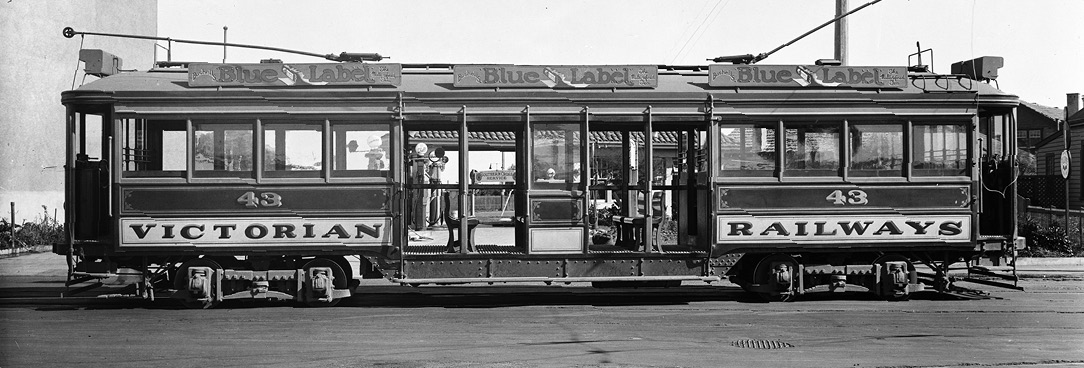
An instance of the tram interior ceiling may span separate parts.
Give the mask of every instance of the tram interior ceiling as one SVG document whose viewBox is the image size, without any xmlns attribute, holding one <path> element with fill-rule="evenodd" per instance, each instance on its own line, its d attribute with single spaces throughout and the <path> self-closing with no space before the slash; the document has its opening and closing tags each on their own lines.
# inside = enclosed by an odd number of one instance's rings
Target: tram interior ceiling
<svg viewBox="0 0 1084 368">
<path fill-rule="evenodd" d="M 914 291 L 951 291 L 948 266 L 985 257 L 1012 258 L 1016 242 L 1015 97 L 985 82 L 994 70 L 934 92 L 913 82 L 930 76 L 891 66 L 713 64 L 693 69 L 648 65 L 448 65 L 424 67 L 378 62 L 380 57 L 337 55 L 338 63 L 187 64 L 187 71 L 116 72 L 61 95 L 66 109 L 66 241 L 53 249 L 70 260 L 69 281 L 109 277 L 131 270 L 139 275 L 136 290 L 144 298 L 163 293 L 191 307 L 211 307 L 233 299 L 285 299 L 313 306 L 332 306 L 356 292 L 359 277 L 379 277 L 404 285 L 523 282 L 664 286 L 728 280 L 769 300 L 789 300 L 814 292 L 864 291 L 892 300 L 907 299 Z M 236 74 L 261 77 L 222 79 L 223 67 Z M 934 275 L 918 275 L 916 264 L 929 265 Z M 760 56 L 723 61 L 759 62 Z"/>
</svg>

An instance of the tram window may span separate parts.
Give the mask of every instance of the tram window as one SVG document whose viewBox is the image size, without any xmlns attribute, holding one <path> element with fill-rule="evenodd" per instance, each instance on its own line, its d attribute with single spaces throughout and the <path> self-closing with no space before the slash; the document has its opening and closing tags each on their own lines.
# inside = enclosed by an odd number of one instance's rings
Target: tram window
<svg viewBox="0 0 1084 368">
<path fill-rule="evenodd" d="M 801 122 L 803 123 L 785 123 L 785 150 L 784 162 L 787 176 L 835 176 L 839 174 L 840 162 L 840 152 L 839 148 L 840 136 L 840 123 L 827 124 Z"/>
<path fill-rule="evenodd" d="M 307 122 L 280 123 L 270 122 L 265 122 L 263 126 L 265 158 L 263 162 L 263 169 L 267 177 L 319 177 L 321 173 L 323 157 L 323 138 L 322 134 L 323 126 L 322 122 Z"/>
<path fill-rule="evenodd" d="M 88 158 L 97 159 L 104 159 L 102 152 L 102 116 L 95 114 L 85 114 L 83 117 L 83 127 L 86 129 L 82 132 L 84 137 L 82 144 L 83 152 Z"/>
<path fill-rule="evenodd" d="M 622 154 L 622 146 L 623 132 L 608 130 L 592 130 L 590 134 L 591 140 L 587 156 L 590 161 L 590 185 L 603 187 L 607 189 L 600 189 L 591 196 L 596 199 L 606 198 L 609 205 L 614 204 L 611 189 L 619 186 L 625 182 L 625 169 L 631 166 L 623 163 L 626 154 Z"/>
<path fill-rule="evenodd" d="M 739 177 L 772 177 L 776 169 L 776 130 L 775 123 L 755 123 L 741 125 L 725 126 L 720 129 L 720 165 L 721 175 Z"/>
<path fill-rule="evenodd" d="M 252 177 L 253 163 L 253 124 L 240 121 L 217 121 L 204 120 L 193 121 L 195 138 L 194 167 L 195 175 L 202 177 Z"/>
<path fill-rule="evenodd" d="M 918 176 L 968 176 L 968 157 L 965 125 L 960 125 L 915 125 L 913 129 L 912 148 L 912 155 L 913 175 Z"/>
<path fill-rule="evenodd" d="M 388 177 L 390 172 L 389 154 L 391 149 L 390 144 L 390 124 L 372 124 L 338 123 L 332 121 L 333 140 L 333 146 L 332 175 L 336 177 Z"/>
<path fill-rule="evenodd" d="M 121 124 L 122 131 L 119 136 L 122 142 L 123 177 L 182 177 L 187 169 L 187 134 L 185 121 L 163 120 L 122 119 Z"/>
<path fill-rule="evenodd" d="M 851 158 L 849 171 L 850 175 L 858 177 L 901 177 L 903 164 L 903 128 L 901 124 L 855 124 L 850 126 Z"/>
<path fill-rule="evenodd" d="M 574 173 L 578 171 L 580 160 L 580 136 L 578 124 L 543 123 L 534 125 L 532 141 L 534 154 L 532 168 L 532 189 L 565 189 L 569 187 L 565 184 L 574 182 Z"/>
<path fill-rule="evenodd" d="M 1005 134 L 1005 127 L 1007 123 L 1006 115 L 994 115 L 982 117 L 979 125 L 980 135 L 983 139 L 982 146 L 982 157 L 985 159 L 1002 159 L 1007 156 L 1006 148 L 1003 143 Z"/>
</svg>

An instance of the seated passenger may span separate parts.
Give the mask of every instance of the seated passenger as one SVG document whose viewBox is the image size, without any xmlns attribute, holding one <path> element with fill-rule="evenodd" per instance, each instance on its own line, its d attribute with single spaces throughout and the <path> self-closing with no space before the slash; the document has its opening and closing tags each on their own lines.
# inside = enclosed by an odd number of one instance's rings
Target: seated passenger
<svg viewBox="0 0 1084 368">
<path fill-rule="evenodd" d="M 556 173 L 554 169 L 550 168 L 545 171 L 544 176 L 538 179 L 537 180 L 537 181 L 542 182 L 558 182 L 555 177 L 556 177 Z"/>
</svg>

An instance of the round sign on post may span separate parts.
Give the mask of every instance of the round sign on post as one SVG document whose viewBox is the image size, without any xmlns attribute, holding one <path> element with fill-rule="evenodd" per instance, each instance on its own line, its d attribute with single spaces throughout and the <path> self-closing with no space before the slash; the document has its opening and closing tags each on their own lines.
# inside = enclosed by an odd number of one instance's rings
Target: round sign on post
<svg viewBox="0 0 1084 368">
<path fill-rule="evenodd" d="M 1070 169 L 1070 153 L 1067 149 L 1061 152 L 1060 163 L 1061 175 L 1066 179 L 1068 178 Z"/>
</svg>

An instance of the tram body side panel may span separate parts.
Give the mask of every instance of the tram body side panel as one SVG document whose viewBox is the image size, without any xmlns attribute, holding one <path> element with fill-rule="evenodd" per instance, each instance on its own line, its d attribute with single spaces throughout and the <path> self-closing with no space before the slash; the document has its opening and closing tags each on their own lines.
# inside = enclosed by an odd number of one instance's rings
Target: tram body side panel
<svg viewBox="0 0 1084 368">
<path fill-rule="evenodd" d="M 719 255 L 736 252 L 798 252 L 814 250 L 836 250 L 842 252 L 925 250 L 970 250 L 974 243 L 974 214 L 971 207 L 971 183 L 962 182 L 947 184 L 897 185 L 881 185 L 865 184 L 761 186 L 739 185 L 719 185 L 715 190 L 718 210 L 714 219 L 716 228 L 713 254 Z"/>
<path fill-rule="evenodd" d="M 120 212 L 115 221 L 118 253 L 138 253 L 163 255 L 195 251 L 202 254 L 325 254 L 331 252 L 346 254 L 387 251 L 394 239 L 391 212 L 391 187 L 386 185 L 353 186 L 247 185 L 200 185 L 188 184 L 181 186 L 120 184 L 117 204 Z"/>
</svg>

